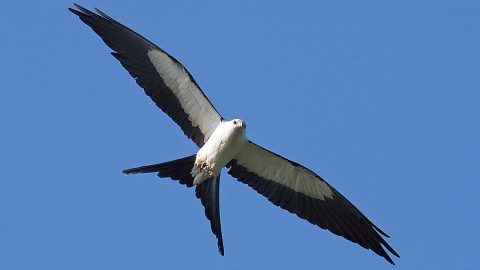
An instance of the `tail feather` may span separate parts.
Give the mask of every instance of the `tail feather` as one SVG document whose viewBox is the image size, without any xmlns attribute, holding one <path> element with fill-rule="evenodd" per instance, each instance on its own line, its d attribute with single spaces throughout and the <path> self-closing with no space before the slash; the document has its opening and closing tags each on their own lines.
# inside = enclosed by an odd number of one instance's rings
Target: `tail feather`
<svg viewBox="0 0 480 270">
<path fill-rule="evenodd" d="M 220 217 L 219 194 L 220 175 L 207 180 L 196 186 L 196 197 L 200 199 L 201 202 L 205 209 L 205 215 L 210 222 L 212 232 L 216 236 L 218 249 L 221 255 L 224 256 L 224 249 L 222 233 Z"/>
<path fill-rule="evenodd" d="M 200 184 L 196 186 L 195 193 L 196 197 L 199 198 L 205 209 L 205 215 L 210 222 L 212 232 L 216 236 L 217 240 L 218 249 L 221 255 L 224 255 L 224 250 L 223 241 L 220 218 L 219 195 L 219 190 L 220 174 L 216 177 L 213 177 L 204 181 Z M 194 178 L 192 175 L 192 169 L 194 166 L 196 155 L 192 155 L 179 159 L 167 162 L 128 169 L 121 171 L 126 175 L 144 173 L 157 173 L 158 176 L 164 178 L 168 177 L 174 180 L 179 180 L 180 183 L 189 187 L 193 187 Z"/>
<path fill-rule="evenodd" d="M 146 173 L 152 173 L 156 172 L 159 177 L 164 178 L 170 178 L 174 180 L 179 180 L 180 183 L 189 187 L 193 187 L 193 178 L 191 174 L 192 169 L 195 161 L 196 155 L 192 155 L 183 158 L 167 162 L 139 167 L 123 170 L 122 173 L 127 175 L 131 174 Z"/>
</svg>

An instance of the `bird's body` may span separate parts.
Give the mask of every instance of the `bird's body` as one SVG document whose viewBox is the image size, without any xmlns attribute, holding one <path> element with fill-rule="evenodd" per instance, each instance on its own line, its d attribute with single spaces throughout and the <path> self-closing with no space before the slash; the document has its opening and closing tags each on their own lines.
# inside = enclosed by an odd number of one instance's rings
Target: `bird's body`
<svg viewBox="0 0 480 270">
<path fill-rule="evenodd" d="M 126 27 L 99 10 L 95 13 L 76 4 L 77 9 L 69 9 L 98 34 L 107 45 L 113 50 L 112 54 L 123 66 L 158 107 L 177 123 L 182 130 L 199 148 L 196 154 L 171 161 L 124 170 L 123 174 L 148 173 L 156 173 L 160 177 L 168 177 L 188 187 L 195 187 L 195 194 L 205 208 L 205 214 L 217 239 L 219 252 L 223 255 L 224 251 L 220 217 L 219 194 L 220 173 L 224 167 L 228 168 L 228 173 L 239 181 L 249 186 L 274 204 L 321 228 L 329 231 L 374 252 L 394 264 L 386 250 L 395 256 L 400 257 L 383 237 L 389 237 L 375 225 L 341 194 L 313 171 L 293 161 L 289 160 L 258 145 L 247 139 L 245 122 L 239 119 L 227 121 L 221 116 L 202 91 L 186 68 L 169 54 L 137 33 Z"/>
<path fill-rule="evenodd" d="M 248 141 L 246 137 L 246 126 L 242 120 L 238 119 L 236 119 L 229 121 L 222 121 L 217 127 L 205 144 L 205 145 L 200 148 L 196 155 L 194 166 L 191 173 L 194 179 L 193 184 L 198 185 L 210 178 L 219 176 L 221 169 L 225 167 L 238 153 Z"/>
</svg>

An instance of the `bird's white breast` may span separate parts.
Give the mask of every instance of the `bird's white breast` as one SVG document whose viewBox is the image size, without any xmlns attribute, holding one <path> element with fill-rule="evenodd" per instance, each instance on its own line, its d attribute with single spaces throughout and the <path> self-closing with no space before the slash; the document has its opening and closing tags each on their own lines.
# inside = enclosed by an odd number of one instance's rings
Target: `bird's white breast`
<svg viewBox="0 0 480 270">
<path fill-rule="evenodd" d="M 221 170 L 227 163 L 231 161 L 247 141 L 245 134 L 245 129 L 237 125 L 233 125 L 231 121 L 226 122 L 221 122 L 210 137 L 203 147 L 198 150 L 196 157 L 195 165 L 192 170 L 192 174 L 195 178 L 194 183 L 196 185 L 211 177 L 218 176 Z"/>
</svg>

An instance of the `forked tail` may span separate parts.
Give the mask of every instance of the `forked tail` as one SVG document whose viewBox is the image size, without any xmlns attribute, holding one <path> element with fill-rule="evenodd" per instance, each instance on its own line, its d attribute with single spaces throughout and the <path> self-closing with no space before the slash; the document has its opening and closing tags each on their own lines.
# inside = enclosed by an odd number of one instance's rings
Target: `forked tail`
<svg viewBox="0 0 480 270">
<path fill-rule="evenodd" d="M 183 158 L 167 162 L 139 167 L 130 169 L 123 170 L 122 173 L 127 175 L 131 174 L 146 173 L 157 173 L 158 176 L 163 178 L 167 177 L 175 180 L 179 180 L 180 183 L 186 185 L 188 188 L 193 186 L 193 178 L 191 174 L 191 171 L 194 165 L 196 155 L 192 155 Z"/>
<path fill-rule="evenodd" d="M 219 191 L 220 175 L 204 181 L 200 184 L 196 186 L 195 193 L 197 198 L 199 198 L 205 209 L 205 214 L 211 225 L 211 229 L 217 238 L 218 249 L 221 255 L 224 255 L 224 250 L 223 241 L 220 218 Z M 146 173 L 156 173 L 160 177 L 168 177 L 174 180 L 179 180 L 180 183 L 189 187 L 193 186 L 194 177 L 192 177 L 191 172 L 195 162 L 196 155 L 186 157 L 167 162 L 123 170 L 122 172 L 127 175 L 131 174 Z"/>
</svg>

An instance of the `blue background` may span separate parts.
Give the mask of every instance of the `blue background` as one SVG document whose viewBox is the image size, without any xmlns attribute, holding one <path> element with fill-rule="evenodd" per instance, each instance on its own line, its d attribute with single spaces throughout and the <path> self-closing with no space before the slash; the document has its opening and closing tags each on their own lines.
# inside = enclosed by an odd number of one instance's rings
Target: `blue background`
<svg viewBox="0 0 480 270">
<path fill-rule="evenodd" d="M 478 243 L 480 239 L 479 197 L 480 77 L 480 5 L 478 1 L 266 1 L 156 1 L 81 1 L 86 8 L 96 7 L 145 36 L 172 54 L 188 68 L 213 103 L 225 118 L 242 118 L 248 122 L 248 136 L 254 141 L 315 171 L 346 196 L 380 227 L 393 237 L 388 241 L 403 257 L 395 260 L 399 269 L 479 269 Z M 121 169 L 170 160 L 194 153 L 196 149 L 175 124 L 150 101 L 95 34 L 67 10 L 72 1 L 6 1 L 0 9 L 0 170 L 0 269 L 237 269 L 392 269 L 388 263 L 373 253 L 306 222 L 270 204 L 265 198 L 223 173 L 221 188 L 221 208 L 226 257 L 220 257 L 202 207 L 191 190 L 153 175 L 122 176 Z"/>
</svg>

